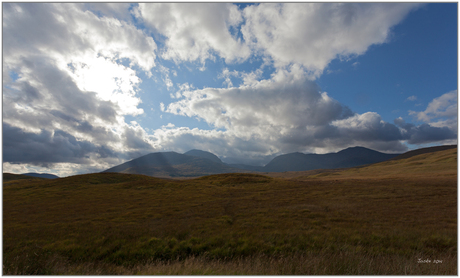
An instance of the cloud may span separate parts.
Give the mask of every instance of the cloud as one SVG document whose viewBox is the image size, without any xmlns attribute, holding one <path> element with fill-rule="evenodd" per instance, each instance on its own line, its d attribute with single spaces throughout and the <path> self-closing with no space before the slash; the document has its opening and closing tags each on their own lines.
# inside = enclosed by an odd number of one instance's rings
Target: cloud
<svg viewBox="0 0 460 278">
<path fill-rule="evenodd" d="M 457 89 L 444 94 L 439 97 L 435 98 L 430 102 L 425 110 L 420 112 L 414 111 L 409 111 L 409 115 L 415 116 L 417 120 L 426 122 L 418 126 L 405 122 L 402 118 L 395 119 L 395 124 L 402 128 L 406 138 L 410 144 L 419 144 L 431 142 L 444 141 L 449 140 L 449 142 L 457 138 L 458 115 L 457 94 Z"/>
<path fill-rule="evenodd" d="M 408 144 L 421 144 L 428 143 L 445 141 L 449 140 L 450 141 L 457 138 L 457 133 L 447 127 L 438 127 L 425 123 L 418 126 L 410 123 L 406 123 L 402 118 L 398 118 L 394 121 L 397 126 L 400 126 L 403 137 L 403 140 L 407 140 Z"/>
<path fill-rule="evenodd" d="M 329 63 L 336 58 L 346 59 L 362 54 L 372 45 L 387 42 L 392 27 L 397 24 L 412 10 L 419 4 L 385 3 L 262 3 L 260 4 L 246 7 L 243 11 L 245 22 L 241 29 L 245 42 L 255 51 L 263 55 L 267 55 L 273 60 L 275 67 L 284 67 L 292 63 L 297 63 L 301 65 L 315 77 L 319 76 Z"/>
<path fill-rule="evenodd" d="M 144 110 L 137 108 L 141 101 L 137 94 L 140 81 L 135 69 L 149 73 L 155 65 L 156 45 L 152 38 L 136 28 L 133 24 L 110 17 L 96 15 L 82 4 L 14 3 L 5 3 L 3 7 L 3 72 L 12 73 L 17 78 L 9 78 L 3 81 L 3 118 L 4 136 L 3 145 L 5 166 L 17 169 L 16 162 L 31 166 L 36 165 L 62 167 L 62 173 L 77 169 L 76 164 L 86 169 L 97 169 L 102 170 L 135 155 L 144 154 L 152 151 L 155 144 L 153 139 L 135 123 L 126 124 L 124 115 L 140 115 Z M 120 11 L 126 6 L 115 6 Z"/>
<path fill-rule="evenodd" d="M 417 100 L 417 97 L 413 95 L 411 96 L 410 96 L 406 99 L 409 101 L 413 101 Z"/>
<path fill-rule="evenodd" d="M 61 130 L 54 130 L 53 132 L 42 129 L 39 133 L 25 132 L 21 129 L 3 122 L 3 161 L 15 163 L 25 162 L 37 165 L 45 165 L 50 163 L 69 162 L 81 164 L 89 164 L 95 159 L 113 158 L 116 157 L 115 153 L 103 145 L 98 146 L 88 141 L 82 141 L 67 133 Z"/>
<path fill-rule="evenodd" d="M 182 93 L 182 99 L 169 104 L 166 111 L 175 114 L 202 119 L 214 128 L 224 129 L 220 133 L 220 138 L 228 144 L 227 149 L 236 149 L 249 160 L 254 161 L 254 158 L 295 151 L 324 152 L 334 151 L 351 146 L 361 145 L 384 151 L 403 151 L 408 148 L 399 141 L 403 139 L 399 128 L 390 123 L 384 122 L 377 113 L 370 112 L 362 114 L 353 113 L 350 109 L 322 92 L 316 83 L 308 79 L 307 75 L 298 67 L 294 66 L 289 70 L 278 70 L 269 80 L 262 80 L 248 85 L 244 84 L 238 87 L 216 89 L 209 88 L 186 91 Z M 204 133 L 194 140 L 189 138 L 188 143 L 199 141 L 203 142 L 209 134 Z M 197 133 L 181 130 L 180 134 L 188 133 L 190 137 L 195 137 Z M 227 156 L 221 147 L 213 150 L 218 150 L 218 155 Z M 172 128 L 168 133 L 172 134 L 180 131 Z M 237 156 L 229 153 L 228 157 Z"/>
<path fill-rule="evenodd" d="M 351 114 L 350 110 L 333 99 L 324 92 L 320 92 L 319 88 L 316 83 L 308 80 L 301 70 L 294 67 L 289 71 L 281 70 L 274 74 L 270 80 L 263 80 L 251 86 L 245 85 L 235 88 L 222 89 L 208 88 L 183 93 L 184 98 L 168 105 L 167 111 L 171 113 L 191 117 L 197 117 L 217 128 L 224 128 L 244 138 L 253 134 L 258 134 L 267 132 L 278 133 L 284 133 L 290 128 L 299 126 L 318 125 L 326 124 L 332 120 Z"/>
<path fill-rule="evenodd" d="M 232 34 L 243 20 L 240 12 L 236 6 L 228 3 L 140 3 L 135 15 L 156 32 L 166 37 L 165 42 L 165 50 L 162 55 L 164 59 L 171 59 L 177 62 L 186 61 L 200 61 L 203 65 L 206 59 L 215 59 L 215 54 L 225 59 L 226 62 L 234 62 L 244 60 L 248 58 L 250 54 L 250 50 L 241 41 L 236 34 Z"/>
<path fill-rule="evenodd" d="M 93 11 L 107 17 L 113 17 L 122 20 L 126 21 L 130 21 L 131 19 L 131 15 L 130 8 L 132 4 L 130 3 L 95 3 L 89 2 L 91 3 L 84 3 L 83 5 L 89 9 L 87 10 Z"/>
<path fill-rule="evenodd" d="M 425 111 L 418 112 L 414 111 L 409 111 L 409 115 L 413 115 L 419 120 L 428 122 L 439 125 L 439 124 L 446 123 L 445 120 L 455 120 L 450 122 L 449 127 L 452 129 L 456 128 L 457 116 L 458 110 L 457 101 L 457 89 L 444 94 L 432 100 L 428 105 Z M 436 120 L 438 122 L 432 122 Z"/>
<path fill-rule="evenodd" d="M 279 69 L 294 63 L 301 65 L 314 78 L 318 77 L 334 58 L 347 59 L 361 55 L 366 52 L 369 46 L 387 42 L 392 27 L 402 21 L 409 12 L 419 6 L 419 4 L 407 3 L 261 3 L 248 6 L 241 10 L 235 5 L 227 3 L 143 3 L 134 9 L 134 14 L 164 40 L 165 48 L 162 54 L 163 58 L 173 60 L 177 63 L 198 61 L 204 64 L 207 59 L 214 60 L 218 57 L 225 59 L 226 63 L 243 62 L 253 55 L 262 59 L 266 63 L 270 61 Z"/>
<path fill-rule="evenodd" d="M 66 59 L 71 55 L 75 58 L 89 52 L 97 56 L 106 57 L 113 60 L 126 58 L 147 72 L 155 65 L 155 52 L 157 47 L 152 38 L 147 36 L 130 23 L 107 17 L 100 18 L 88 11 L 84 12 L 81 5 L 68 3 L 7 3 L 3 6 L 4 26 L 3 36 L 7 38 L 4 42 L 4 55 L 8 61 L 17 59 L 22 56 L 46 52 L 50 55 L 56 56 L 63 55 Z"/>
</svg>

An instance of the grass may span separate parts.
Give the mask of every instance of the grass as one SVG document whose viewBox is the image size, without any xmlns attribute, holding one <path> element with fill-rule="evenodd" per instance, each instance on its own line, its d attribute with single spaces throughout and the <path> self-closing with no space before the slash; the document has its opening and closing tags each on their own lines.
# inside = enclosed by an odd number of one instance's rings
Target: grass
<svg viewBox="0 0 460 278">
<path fill-rule="evenodd" d="M 306 275 L 375 274 L 457 275 L 457 198 L 456 149 L 428 154 L 423 158 L 404 160 L 335 172 L 331 174 L 289 177 L 237 173 L 215 175 L 186 180 L 168 180 L 138 175 L 108 173 L 83 175 L 51 180 L 25 180 L 5 182 L 3 189 L 3 274 L 224 274 L 269 275 L 288 274 Z M 431 263 L 420 263 L 428 259 Z"/>
</svg>

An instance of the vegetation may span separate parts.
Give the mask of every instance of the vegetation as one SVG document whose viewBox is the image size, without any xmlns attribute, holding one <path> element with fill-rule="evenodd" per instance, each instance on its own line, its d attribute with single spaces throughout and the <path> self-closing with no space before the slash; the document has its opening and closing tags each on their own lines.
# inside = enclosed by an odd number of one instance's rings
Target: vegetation
<svg viewBox="0 0 460 278">
<path fill-rule="evenodd" d="M 3 274 L 267 274 L 340 275 L 408 274 L 457 275 L 457 150 L 454 149 L 342 171 L 317 173 L 312 175 L 286 173 L 285 177 L 241 173 L 221 174 L 186 180 L 168 180 L 139 175 L 112 173 L 89 174 L 51 180 L 17 180 L 3 183 Z"/>
</svg>

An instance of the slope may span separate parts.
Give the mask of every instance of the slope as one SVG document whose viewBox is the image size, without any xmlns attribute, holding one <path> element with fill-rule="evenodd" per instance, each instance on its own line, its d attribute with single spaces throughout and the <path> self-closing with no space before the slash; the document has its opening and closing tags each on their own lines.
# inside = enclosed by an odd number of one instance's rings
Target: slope
<svg viewBox="0 0 460 278">
<path fill-rule="evenodd" d="M 439 146 L 423 148 L 418 149 L 406 152 L 391 159 L 391 160 L 395 160 L 409 158 L 417 155 L 434 152 L 451 149 L 457 148 L 457 145 L 447 145 L 443 146 Z"/>
<path fill-rule="evenodd" d="M 317 178 L 338 180 L 351 178 L 358 179 L 371 179 L 375 180 L 407 178 L 440 179 L 457 179 L 457 148 L 452 148 L 442 149 L 440 151 L 428 152 L 418 151 L 422 154 L 408 156 L 408 158 L 392 159 L 383 162 L 357 167 L 342 169 L 316 170 L 297 172 L 268 174 L 273 177 L 281 177 L 299 180 L 309 180 Z"/>
</svg>

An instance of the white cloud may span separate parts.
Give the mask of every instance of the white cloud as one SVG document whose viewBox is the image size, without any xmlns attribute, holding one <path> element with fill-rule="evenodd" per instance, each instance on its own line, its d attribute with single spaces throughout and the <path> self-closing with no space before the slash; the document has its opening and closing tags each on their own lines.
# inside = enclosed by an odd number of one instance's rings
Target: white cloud
<svg viewBox="0 0 460 278">
<path fill-rule="evenodd" d="M 417 97 L 414 95 L 410 96 L 406 99 L 409 101 L 413 101 L 417 100 Z"/>
<path fill-rule="evenodd" d="M 445 126 L 454 131 L 457 131 L 457 119 L 458 115 L 457 94 L 457 89 L 444 94 L 432 100 L 424 111 L 416 112 L 418 111 L 409 111 L 409 115 L 414 115 L 418 120 L 426 122 L 433 126 L 440 127 Z"/>
<path fill-rule="evenodd" d="M 341 116 L 344 112 L 348 111 L 324 92 L 320 92 L 318 87 L 313 81 L 308 81 L 305 75 L 293 68 L 290 72 L 281 70 L 274 74 L 270 80 L 263 80 L 254 85 L 244 85 L 238 88 L 220 89 L 209 88 L 182 93 L 187 97 L 169 105 L 167 111 L 171 113 L 192 117 L 198 117 L 218 128 L 224 128 L 240 136 L 246 137 L 250 134 L 264 133 L 268 131 L 275 133 L 282 133 L 293 127 L 324 124 Z"/>
<path fill-rule="evenodd" d="M 235 5 L 223 3 L 140 3 L 136 13 L 137 17 L 142 20 L 149 26 L 162 35 L 166 36 L 166 49 L 162 56 L 166 59 L 171 59 L 177 62 L 184 61 L 200 61 L 203 65 L 206 59 L 215 59 L 214 52 L 224 59 L 228 62 L 232 62 L 244 60 L 248 58 L 250 54 L 249 50 L 231 31 L 239 25 L 242 21 L 241 13 Z"/>
<path fill-rule="evenodd" d="M 417 119 L 423 121 L 429 121 L 433 119 L 444 117 L 457 117 L 457 90 L 454 90 L 432 100 L 427 107 L 425 111 L 420 112 L 410 111 L 410 115 L 416 115 Z"/>
<path fill-rule="evenodd" d="M 91 11 L 95 11 L 100 13 L 104 16 L 110 17 L 114 17 L 118 19 L 126 21 L 130 21 L 131 19 L 131 14 L 129 10 L 131 3 L 99 3 L 92 2 L 88 3 L 82 4 L 88 7 Z"/>
<path fill-rule="evenodd" d="M 330 62 L 336 58 L 346 59 L 364 53 L 370 45 L 383 43 L 387 41 L 390 32 L 390 28 L 400 22 L 418 4 L 386 3 L 263 3 L 253 6 L 249 6 L 244 9 L 244 17 L 246 21 L 241 29 L 246 43 L 254 50 L 273 59 L 275 67 L 283 67 L 292 63 L 299 63 L 315 77 L 318 77 Z"/>
</svg>

